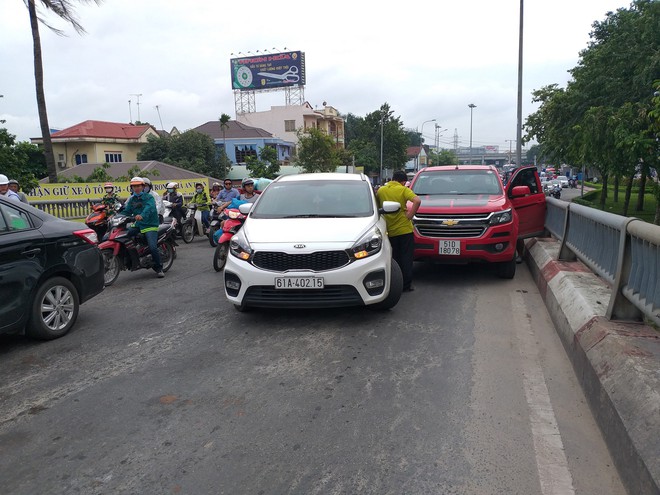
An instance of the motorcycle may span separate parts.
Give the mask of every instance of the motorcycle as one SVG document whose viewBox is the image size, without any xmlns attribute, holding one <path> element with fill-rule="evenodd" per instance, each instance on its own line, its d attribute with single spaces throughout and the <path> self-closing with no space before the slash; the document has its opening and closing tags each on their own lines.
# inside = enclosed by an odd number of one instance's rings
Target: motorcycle
<svg viewBox="0 0 660 495">
<path fill-rule="evenodd" d="M 560 185 L 556 185 L 551 189 L 550 194 L 551 196 L 557 199 L 560 199 L 561 195 L 562 189 Z"/>
<path fill-rule="evenodd" d="M 104 264 L 104 286 L 110 286 L 115 282 L 122 270 L 134 271 L 142 268 L 149 269 L 154 267 L 151 253 L 145 238 L 141 233 L 131 239 L 127 234 L 128 224 L 135 221 L 135 217 L 116 215 L 110 218 L 108 238 L 98 246 L 103 256 Z M 176 256 L 175 230 L 171 222 L 159 225 L 157 245 L 161 259 L 163 273 L 168 271 L 171 267 Z"/>
<path fill-rule="evenodd" d="M 108 207 L 104 204 L 98 203 L 91 206 L 92 210 L 85 219 L 86 226 L 95 231 L 97 235 L 99 242 L 102 240 L 108 229 L 108 222 L 109 218 L 108 213 Z"/>
<path fill-rule="evenodd" d="M 211 247 L 217 247 L 217 242 L 215 236 L 216 232 L 220 229 L 220 225 L 222 221 L 221 217 L 222 213 L 217 213 L 216 208 L 217 204 L 212 204 L 210 213 L 209 220 L 210 225 L 208 231 L 208 237 Z"/>
<path fill-rule="evenodd" d="M 209 205 L 190 203 L 185 210 L 185 215 L 182 220 L 181 231 L 181 237 L 185 243 L 191 243 L 194 239 L 195 235 L 205 235 L 205 231 L 202 220 L 202 213 L 198 208 L 202 206 L 211 206 Z"/>
<path fill-rule="evenodd" d="M 216 272 L 220 272 L 224 268 L 229 252 L 229 246 L 231 239 L 238 231 L 242 226 L 247 217 L 237 209 L 225 209 L 224 214 L 228 217 L 225 221 L 221 232 L 217 241 L 217 245 L 214 253 L 213 262 L 213 266 Z M 218 234 L 216 230 L 216 238 Z"/>
</svg>

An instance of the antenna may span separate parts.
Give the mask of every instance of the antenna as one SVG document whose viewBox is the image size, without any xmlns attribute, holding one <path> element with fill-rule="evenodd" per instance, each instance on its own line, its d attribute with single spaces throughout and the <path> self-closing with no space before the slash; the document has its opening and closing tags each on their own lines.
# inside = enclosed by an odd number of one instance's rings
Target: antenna
<svg viewBox="0 0 660 495">
<path fill-rule="evenodd" d="M 131 105 L 131 101 L 129 98 L 128 102 L 129 110 L 129 121 L 132 125 L 132 116 Z"/>
<path fill-rule="evenodd" d="M 164 130 L 160 113 L 159 108 L 160 105 L 156 105 L 155 108 L 157 111 L 160 123 L 161 129 Z"/>
<path fill-rule="evenodd" d="M 140 122 L 141 122 L 140 115 L 140 97 L 143 95 L 141 94 L 132 94 L 129 96 L 136 96 L 137 98 L 137 108 L 138 116 L 137 121 Z"/>
</svg>

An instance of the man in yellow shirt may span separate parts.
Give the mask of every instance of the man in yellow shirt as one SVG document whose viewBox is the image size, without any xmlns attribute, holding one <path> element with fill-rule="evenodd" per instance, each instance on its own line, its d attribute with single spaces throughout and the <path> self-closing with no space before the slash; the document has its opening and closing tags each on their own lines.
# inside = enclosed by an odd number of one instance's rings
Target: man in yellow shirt
<svg viewBox="0 0 660 495">
<path fill-rule="evenodd" d="M 408 179 L 405 171 L 395 171 L 391 181 L 378 189 L 377 196 L 380 207 L 384 201 L 394 201 L 400 204 L 401 208 L 398 212 L 384 215 L 388 231 L 388 235 L 392 248 L 393 258 L 400 266 L 403 276 L 403 290 L 408 292 L 415 290 L 412 284 L 414 245 L 414 240 L 412 219 L 421 204 L 420 198 L 410 189 L 404 185 Z M 412 202 L 412 207 L 408 211 L 407 206 L 408 201 Z"/>
</svg>

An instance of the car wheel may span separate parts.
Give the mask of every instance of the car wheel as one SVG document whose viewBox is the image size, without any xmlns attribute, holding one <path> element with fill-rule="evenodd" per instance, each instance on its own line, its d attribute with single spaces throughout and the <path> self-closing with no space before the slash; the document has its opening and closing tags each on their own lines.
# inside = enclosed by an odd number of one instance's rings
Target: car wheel
<svg viewBox="0 0 660 495">
<path fill-rule="evenodd" d="M 215 250 L 214 255 L 213 262 L 213 266 L 216 272 L 220 272 L 224 267 L 226 263 L 229 247 L 229 242 L 223 242 L 222 244 L 218 244 Z"/>
<path fill-rule="evenodd" d="M 68 279 L 61 277 L 54 277 L 45 281 L 38 289 L 32 305 L 30 315 L 26 329 L 27 335 L 33 338 L 43 340 L 51 340 L 65 335 L 73 326 L 77 318 L 79 307 L 79 298 L 76 288 Z"/>
<path fill-rule="evenodd" d="M 394 307 L 400 299 L 403 289 L 403 278 L 401 270 L 398 264 L 395 260 L 391 260 L 390 286 L 390 290 L 386 298 L 381 302 L 368 306 L 371 308 L 377 310 L 388 310 Z"/>
<path fill-rule="evenodd" d="M 192 224 L 184 224 L 182 228 L 182 238 L 184 242 L 185 243 L 189 243 L 193 241 L 194 240 L 195 232 Z"/>
<path fill-rule="evenodd" d="M 118 277 L 121 270 L 120 262 L 117 256 L 114 255 L 112 249 L 103 249 L 102 252 L 104 267 L 104 286 L 108 287 L 114 283 Z"/>
<path fill-rule="evenodd" d="M 505 279 L 513 279 L 515 275 L 516 269 L 516 259 L 515 254 L 511 261 L 502 262 L 498 263 L 496 268 L 498 277 Z"/>
<path fill-rule="evenodd" d="M 167 272 L 172 266 L 174 261 L 175 255 L 174 248 L 170 242 L 164 242 L 158 246 L 159 253 L 161 258 L 162 268 L 163 272 Z"/>
</svg>

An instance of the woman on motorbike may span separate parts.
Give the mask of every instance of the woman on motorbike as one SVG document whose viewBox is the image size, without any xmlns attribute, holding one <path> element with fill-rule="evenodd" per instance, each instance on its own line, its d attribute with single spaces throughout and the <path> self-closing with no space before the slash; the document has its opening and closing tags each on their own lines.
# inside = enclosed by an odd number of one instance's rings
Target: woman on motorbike
<svg viewBox="0 0 660 495">
<path fill-rule="evenodd" d="M 205 232 L 207 231 L 210 225 L 209 218 L 210 213 L 209 200 L 205 191 L 203 183 L 197 182 L 195 185 L 195 194 L 192 196 L 191 203 L 195 204 L 199 207 L 197 208 L 201 213 L 201 219 Z"/>
<path fill-rule="evenodd" d="M 119 199 L 117 195 L 114 191 L 114 186 L 112 182 L 108 182 L 104 184 L 104 189 L 106 193 L 101 199 L 101 203 L 107 207 L 106 211 L 106 215 L 109 217 L 115 213 L 115 207 L 117 204 L 121 205 L 121 201 Z"/>
</svg>

